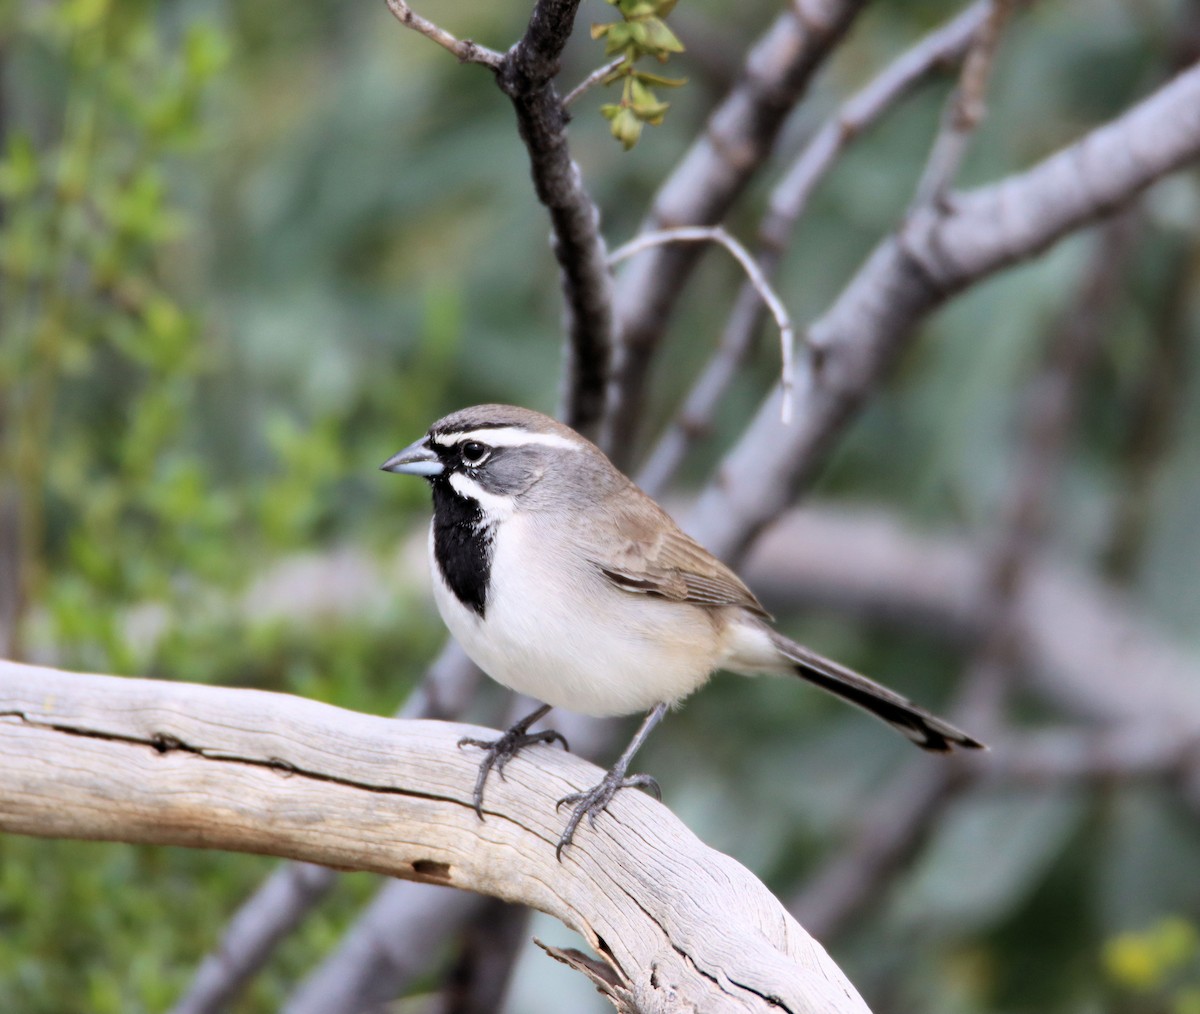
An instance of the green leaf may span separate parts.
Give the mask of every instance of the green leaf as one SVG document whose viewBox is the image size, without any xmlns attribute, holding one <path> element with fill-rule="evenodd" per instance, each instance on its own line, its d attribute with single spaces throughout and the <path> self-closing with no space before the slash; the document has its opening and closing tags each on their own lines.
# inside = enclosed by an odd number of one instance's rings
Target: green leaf
<svg viewBox="0 0 1200 1014">
<path fill-rule="evenodd" d="M 613 0 L 608 1 L 618 8 L 626 20 L 640 19 L 656 13 L 656 4 L 650 0 Z"/>
<path fill-rule="evenodd" d="M 630 150 L 637 142 L 640 137 L 643 127 L 642 121 L 631 108 L 624 106 L 606 106 L 601 110 L 610 121 L 610 129 L 612 136 L 621 142 L 625 150 Z"/>
<path fill-rule="evenodd" d="M 669 107 L 669 104 L 658 101 L 652 90 L 636 79 L 630 81 L 630 105 L 641 120 L 654 125 L 660 125 L 663 116 Z"/>
<path fill-rule="evenodd" d="M 680 53 L 684 51 L 684 46 L 667 25 L 659 17 L 649 17 L 638 23 L 644 28 L 643 35 L 645 48 L 661 57 L 673 53 Z"/>
<path fill-rule="evenodd" d="M 680 87 L 686 84 L 688 80 L 687 78 L 670 78 L 660 75 L 640 70 L 633 70 L 632 74 L 635 78 L 644 83 L 651 86 L 674 87 Z"/>
</svg>

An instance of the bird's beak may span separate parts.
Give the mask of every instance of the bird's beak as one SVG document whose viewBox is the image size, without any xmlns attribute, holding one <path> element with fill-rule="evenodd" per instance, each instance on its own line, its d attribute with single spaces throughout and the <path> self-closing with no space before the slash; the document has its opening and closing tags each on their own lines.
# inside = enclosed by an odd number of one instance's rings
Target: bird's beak
<svg viewBox="0 0 1200 1014">
<path fill-rule="evenodd" d="M 425 438 L 423 437 L 390 458 L 380 466 L 382 470 L 399 474 L 406 474 L 432 478 L 443 474 L 444 467 L 437 454 L 424 445 Z"/>
</svg>

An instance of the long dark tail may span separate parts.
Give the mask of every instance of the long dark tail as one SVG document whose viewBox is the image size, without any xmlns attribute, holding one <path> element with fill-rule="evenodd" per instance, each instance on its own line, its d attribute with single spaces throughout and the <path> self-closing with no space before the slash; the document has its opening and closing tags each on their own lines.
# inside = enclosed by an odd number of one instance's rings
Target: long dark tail
<svg viewBox="0 0 1200 1014">
<path fill-rule="evenodd" d="M 771 630 L 772 641 L 781 654 L 793 664 L 798 675 L 818 686 L 872 713 L 901 732 L 918 746 L 925 750 L 947 752 L 955 748 L 981 749 L 984 745 L 947 722 L 916 705 L 897 693 L 839 664 L 825 658 L 776 632 Z"/>
</svg>

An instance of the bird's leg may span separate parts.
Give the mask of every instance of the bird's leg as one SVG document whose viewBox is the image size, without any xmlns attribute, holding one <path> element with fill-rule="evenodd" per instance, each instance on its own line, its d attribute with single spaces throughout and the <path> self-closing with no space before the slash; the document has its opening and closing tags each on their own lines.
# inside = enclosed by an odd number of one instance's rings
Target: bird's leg
<svg viewBox="0 0 1200 1014">
<path fill-rule="evenodd" d="M 494 740 L 483 740 L 465 737 L 458 741 L 459 748 L 469 745 L 481 748 L 487 752 L 479 767 L 473 795 L 474 807 L 480 819 L 484 819 L 482 809 L 483 791 L 489 772 L 494 768 L 502 779 L 504 767 L 522 749 L 532 744 L 560 742 L 565 749 L 570 750 L 565 736 L 554 730 L 546 730 L 534 733 L 527 732 L 530 726 L 545 716 L 552 708 L 547 703 L 511 726 L 502 736 Z"/>
<path fill-rule="evenodd" d="M 634 787 L 646 789 L 661 801 L 661 789 L 653 777 L 643 774 L 627 776 L 626 771 L 633 757 L 650 733 L 662 719 L 667 709 L 667 703 L 660 703 L 653 708 L 641 725 L 626 750 L 598 784 L 589 790 L 568 795 L 559 800 L 556 808 L 572 804 L 574 808 L 556 847 L 556 854 L 560 862 L 565 847 L 570 844 L 580 821 L 586 813 L 590 825 L 594 827 L 596 815 L 605 809 L 617 791 L 623 788 Z"/>
</svg>

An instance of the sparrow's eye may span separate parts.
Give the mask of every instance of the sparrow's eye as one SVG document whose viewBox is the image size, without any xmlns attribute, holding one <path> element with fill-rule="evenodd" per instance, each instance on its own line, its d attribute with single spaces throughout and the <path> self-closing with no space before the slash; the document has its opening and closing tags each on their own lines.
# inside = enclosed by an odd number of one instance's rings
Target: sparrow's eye
<svg viewBox="0 0 1200 1014">
<path fill-rule="evenodd" d="M 490 449 L 485 445 L 476 441 L 467 441 L 461 447 L 460 453 L 464 463 L 471 466 L 477 466 L 483 463 L 490 453 Z"/>
</svg>

